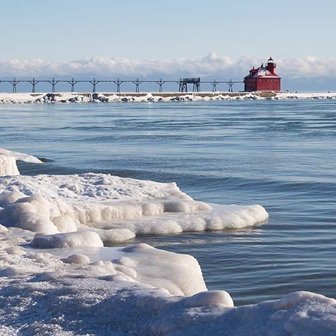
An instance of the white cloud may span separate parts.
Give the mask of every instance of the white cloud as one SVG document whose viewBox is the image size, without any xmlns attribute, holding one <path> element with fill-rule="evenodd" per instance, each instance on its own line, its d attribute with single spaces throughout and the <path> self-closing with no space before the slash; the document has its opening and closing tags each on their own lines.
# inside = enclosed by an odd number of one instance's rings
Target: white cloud
<svg viewBox="0 0 336 336">
<path fill-rule="evenodd" d="M 245 56 L 235 58 L 221 55 L 212 52 L 201 58 L 181 58 L 162 60 L 117 58 L 113 57 L 109 58 L 100 57 L 56 63 L 39 59 L 29 60 L 15 59 L 7 61 L 0 61 L 0 77 L 9 79 L 14 78 L 20 79 L 29 78 L 49 79 L 53 77 L 69 79 L 73 77 L 77 79 L 88 79 L 92 77 L 110 79 L 122 78 L 127 79 L 144 78 L 156 80 L 160 78 L 169 79 L 176 79 L 186 76 L 199 76 L 204 79 L 232 80 L 242 80 L 252 66 L 257 66 L 266 61 L 269 55 L 264 58 Z M 329 83 L 333 83 L 336 76 L 336 59 L 320 59 L 315 57 L 293 58 L 278 58 L 274 55 L 279 75 L 287 82 L 304 80 L 308 78 L 315 80 L 324 80 L 328 79 Z"/>
<path fill-rule="evenodd" d="M 104 58 L 100 57 L 59 63 L 50 62 L 39 59 L 31 60 L 22 60 L 16 59 L 0 62 L 0 73 L 2 78 L 7 77 L 25 78 L 30 77 L 39 77 L 43 76 L 49 78 L 53 76 L 64 77 L 72 76 L 77 77 L 93 76 L 100 77 L 115 77 L 119 76 L 130 77 L 153 77 L 154 79 L 158 76 L 178 77 L 186 75 L 190 75 L 206 77 L 212 77 L 218 79 L 222 76 L 229 76 L 222 79 L 240 79 L 247 74 L 249 69 L 253 66 L 258 66 L 267 60 L 267 56 L 265 59 L 247 56 L 236 58 L 225 56 L 221 56 L 213 52 L 201 58 L 184 59 L 180 58 L 160 61 L 148 59 L 142 60 L 133 60 L 125 58 Z M 336 76 L 336 59 L 332 59 L 322 60 L 315 57 L 295 58 L 275 58 L 278 65 L 278 72 L 282 77 L 286 76 L 295 78 L 306 77 L 331 77 Z"/>
</svg>

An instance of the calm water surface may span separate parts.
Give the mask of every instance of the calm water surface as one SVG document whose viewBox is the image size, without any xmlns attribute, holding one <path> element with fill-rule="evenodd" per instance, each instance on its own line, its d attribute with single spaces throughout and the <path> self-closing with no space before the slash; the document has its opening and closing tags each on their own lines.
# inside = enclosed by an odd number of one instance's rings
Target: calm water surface
<svg viewBox="0 0 336 336">
<path fill-rule="evenodd" d="M 53 160 L 42 166 L 22 164 L 21 171 L 26 174 L 48 173 L 55 174 L 66 174 L 90 171 L 110 173 L 122 176 L 166 182 L 174 181 L 186 192 L 196 199 L 220 204 L 262 204 L 271 215 L 266 225 L 237 231 L 191 233 L 164 237 L 148 236 L 136 238 L 136 242 L 143 241 L 166 250 L 191 254 L 199 260 L 208 288 L 227 290 L 233 297 L 236 304 L 254 303 L 263 300 L 277 298 L 286 293 L 297 290 L 309 290 L 336 298 L 336 249 L 335 245 L 336 235 L 336 100 L 315 101 L 246 101 L 195 103 L 187 103 L 52 105 L 0 105 L 1 147 L 26 152 Z"/>
</svg>

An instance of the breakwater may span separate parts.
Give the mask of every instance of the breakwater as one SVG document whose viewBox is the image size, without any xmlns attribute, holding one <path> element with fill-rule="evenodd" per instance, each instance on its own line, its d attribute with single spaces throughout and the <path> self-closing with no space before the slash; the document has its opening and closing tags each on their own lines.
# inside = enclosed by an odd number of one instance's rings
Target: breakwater
<svg viewBox="0 0 336 336">
<path fill-rule="evenodd" d="M 185 102 L 235 100 L 302 100 L 336 99 L 336 93 L 333 92 L 321 93 L 276 92 L 268 91 L 261 91 L 259 92 L 209 92 L 187 93 L 176 92 L 156 93 L 137 93 L 131 92 L 119 93 L 103 92 L 99 93 L 83 92 L 71 93 L 67 92 L 59 93 L 0 93 L 0 104 L 12 104 L 67 103 L 97 103 L 130 102 Z"/>
<path fill-rule="evenodd" d="M 72 93 L 66 92 L 60 93 L 0 93 L 0 103 L 4 104 L 17 103 L 79 103 L 102 102 L 106 103 L 111 102 L 139 102 L 192 101 L 228 100 L 243 99 L 271 99 L 276 98 L 277 93 L 271 92 L 257 92 L 253 93 L 243 92 L 207 92 L 187 93 L 183 92 L 139 93 L 130 92 L 120 93 L 103 92 L 99 93 L 83 92 L 74 92 Z"/>
</svg>

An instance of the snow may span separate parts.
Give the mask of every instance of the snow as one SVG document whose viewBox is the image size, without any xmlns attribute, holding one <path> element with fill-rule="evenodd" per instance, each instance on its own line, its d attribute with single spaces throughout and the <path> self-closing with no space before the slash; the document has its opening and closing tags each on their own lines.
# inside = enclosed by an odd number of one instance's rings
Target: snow
<svg viewBox="0 0 336 336">
<path fill-rule="evenodd" d="M 135 335 L 284 335 L 334 335 L 336 328 L 336 300 L 308 292 L 291 293 L 277 300 L 236 307 L 229 293 L 220 290 L 208 291 L 204 282 L 200 265 L 194 257 L 160 250 L 143 243 L 117 247 L 104 247 L 103 241 L 129 239 L 141 233 L 162 234 L 192 230 L 213 230 L 254 225 L 261 223 L 268 217 L 267 212 L 259 205 L 245 206 L 228 206 L 208 204 L 194 200 L 178 188 L 175 183 L 159 183 L 151 181 L 142 181 L 101 174 L 89 174 L 62 176 L 40 175 L 33 177 L 16 175 L 0 177 L 0 335 L 114 335 L 118 336 Z M 9 160 L 4 166 L 12 164 L 13 160 Z"/>
<path fill-rule="evenodd" d="M 62 92 L 60 93 L 0 93 L 0 104 L 26 104 L 75 103 L 113 103 L 132 102 L 137 103 L 150 102 L 184 102 L 207 101 L 244 100 L 259 100 L 272 99 L 276 100 L 311 99 L 336 99 L 336 92 L 312 93 L 284 92 L 254 92 L 250 93 L 244 92 L 228 93 L 230 92 L 211 92 L 189 93 L 168 92 L 164 93 L 106 93 L 76 93 Z"/>
<path fill-rule="evenodd" d="M 276 99 L 283 100 L 304 99 L 309 100 L 332 99 L 336 99 L 336 92 L 320 92 L 312 93 L 292 92 L 281 92 L 283 93 L 279 93 L 276 95 Z"/>
</svg>

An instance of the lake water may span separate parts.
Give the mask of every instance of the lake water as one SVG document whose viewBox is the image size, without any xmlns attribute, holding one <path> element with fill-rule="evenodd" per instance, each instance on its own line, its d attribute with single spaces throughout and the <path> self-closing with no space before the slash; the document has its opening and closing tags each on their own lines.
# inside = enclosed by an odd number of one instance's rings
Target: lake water
<svg viewBox="0 0 336 336">
<path fill-rule="evenodd" d="M 229 292 L 237 305 L 277 298 L 288 292 L 299 290 L 309 290 L 336 298 L 336 217 L 336 100 L 302 101 L 233 101 L 193 103 L 142 103 L 38 105 L 0 105 L 0 124 L 1 138 L 0 147 L 28 153 L 51 160 L 42 165 L 21 164 L 20 168 L 23 174 L 49 173 L 54 174 L 70 174 L 90 171 L 110 173 L 115 175 L 166 182 L 176 181 L 181 189 L 196 199 L 213 203 L 228 204 L 262 204 L 271 216 L 265 225 L 245 230 L 181 234 L 163 237 L 145 236 L 136 239 L 163 249 L 195 256 L 201 265 L 208 289 L 222 289 Z"/>
</svg>

